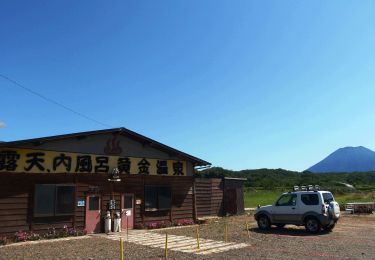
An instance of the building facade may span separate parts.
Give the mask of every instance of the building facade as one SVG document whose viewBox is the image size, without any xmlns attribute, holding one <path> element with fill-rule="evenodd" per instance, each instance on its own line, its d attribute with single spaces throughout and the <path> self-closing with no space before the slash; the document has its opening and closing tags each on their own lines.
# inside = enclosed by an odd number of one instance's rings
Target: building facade
<svg viewBox="0 0 375 260">
<path fill-rule="evenodd" d="M 112 219 L 117 212 L 121 216 L 123 228 L 143 227 L 153 222 L 173 222 L 185 219 L 195 220 L 197 216 L 194 186 L 194 168 L 198 166 L 208 166 L 208 162 L 177 150 L 124 128 L 111 129 L 0 143 L 0 234 L 11 234 L 19 230 L 39 232 L 44 232 L 51 228 L 73 227 L 77 229 L 86 229 L 88 233 L 103 232 L 103 220 L 109 210 Z"/>
</svg>

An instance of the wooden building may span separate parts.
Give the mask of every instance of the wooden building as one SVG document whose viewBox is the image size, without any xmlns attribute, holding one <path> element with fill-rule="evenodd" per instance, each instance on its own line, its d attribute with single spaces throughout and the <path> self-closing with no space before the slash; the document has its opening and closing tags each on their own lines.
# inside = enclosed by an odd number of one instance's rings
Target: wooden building
<svg viewBox="0 0 375 260">
<path fill-rule="evenodd" d="M 195 219 L 197 214 L 195 202 L 194 179 L 194 167 L 210 165 L 210 163 L 165 145 L 124 128 L 111 129 L 0 143 L 0 234 L 14 234 L 17 230 L 44 232 L 50 228 L 73 227 L 91 232 L 101 232 L 103 228 L 103 218 L 107 211 L 121 213 L 123 228 L 142 227 L 152 222 L 172 222 L 184 219 Z"/>
<path fill-rule="evenodd" d="M 195 184 L 196 212 L 198 218 L 213 216 L 236 215 L 245 213 L 244 206 L 244 186 L 245 178 L 230 178 L 227 177 L 223 178 L 195 178 Z"/>
</svg>

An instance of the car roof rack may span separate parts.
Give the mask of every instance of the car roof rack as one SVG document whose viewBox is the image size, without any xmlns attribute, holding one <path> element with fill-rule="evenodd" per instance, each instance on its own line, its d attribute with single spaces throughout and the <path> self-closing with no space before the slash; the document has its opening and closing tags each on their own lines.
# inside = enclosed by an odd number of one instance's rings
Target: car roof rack
<svg viewBox="0 0 375 260">
<path fill-rule="evenodd" d="M 300 186 L 296 185 L 292 187 L 294 192 L 299 191 L 318 191 L 320 190 L 320 186 L 318 185 L 309 185 L 305 186 L 305 185 Z"/>
</svg>

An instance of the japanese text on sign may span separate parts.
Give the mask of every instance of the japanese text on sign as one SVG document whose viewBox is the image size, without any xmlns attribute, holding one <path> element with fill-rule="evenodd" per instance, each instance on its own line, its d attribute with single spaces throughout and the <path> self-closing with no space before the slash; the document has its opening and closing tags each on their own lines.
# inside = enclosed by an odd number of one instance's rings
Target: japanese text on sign
<svg viewBox="0 0 375 260">
<path fill-rule="evenodd" d="M 116 156 L 110 156 L 86 154 L 60 152 L 54 151 L 37 150 L 27 149 L 4 149 L 0 150 L 0 172 L 19 172 L 42 173 L 109 173 L 113 168 L 117 168 L 121 174 L 163 175 L 178 176 L 182 176 L 186 175 L 186 161 L 166 160 Z"/>
</svg>

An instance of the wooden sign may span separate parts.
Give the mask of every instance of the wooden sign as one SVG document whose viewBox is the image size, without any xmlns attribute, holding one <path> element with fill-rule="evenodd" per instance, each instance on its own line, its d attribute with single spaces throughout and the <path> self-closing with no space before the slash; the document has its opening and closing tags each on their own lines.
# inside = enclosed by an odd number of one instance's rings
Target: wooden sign
<svg viewBox="0 0 375 260">
<path fill-rule="evenodd" d="M 119 174 L 165 175 L 166 176 L 186 176 L 186 161 L 167 160 L 150 158 L 142 158 L 106 155 L 101 155 L 74 153 L 41 150 L 2 148 L 0 151 L 0 172 L 53 173 L 109 173 L 115 168 L 119 169 Z"/>
</svg>

